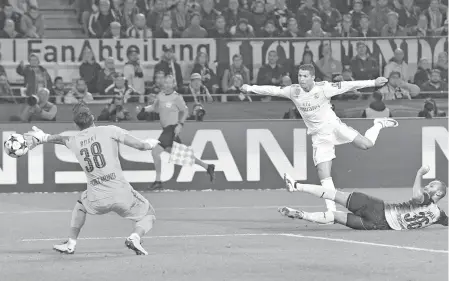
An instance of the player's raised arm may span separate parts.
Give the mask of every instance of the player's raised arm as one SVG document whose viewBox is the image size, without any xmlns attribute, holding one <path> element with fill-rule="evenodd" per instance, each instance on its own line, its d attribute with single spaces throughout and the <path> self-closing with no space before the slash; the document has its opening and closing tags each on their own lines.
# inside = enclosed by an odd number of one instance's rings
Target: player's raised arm
<svg viewBox="0 0 449 281">
<path fill-rule="evenodd" d="M 348 92 L 363 88 L 376 87 L 381 87 L 385 85 L 388 81 L 388 79 L 383 77 L 379 77 L 378 79 L 372 80 L 350 81 L 345 81 L 333 83 L 326 83 L 324 92 L 328 98 Z"/>
<path fill-rule="evenodd" d="M 413 188 L 413 198 L 419 200 L 419 202 L 423 202 L 425 200 L 424 195 L 422 191 L 422 177 L 429 172 L 430 168 L 427 166 L 422 166 L 417 172 L 414 183 Z"/>
<path fill-rule="evenodd" d="M 130 147 L 134 148 L 138 150 L 144 151 L 153 149 L 159 142 L 158 140 L 152 139 L 142 140 L 135 137 L 130 134 L 129 131 L 123 129 L 112 125 L 108 127 L 111 133 L 111 138 L 117 141 L 118 142 Z"/>
<path fill-rule="evenodd" d="M 260 95 L 266 95 L 271 96 L 284 97 L 289 99 L 291 98 L 291 94 L 292 86 L 283 87 L 275 86 L 259 86 L 255 85 L 251 86 L 246 84 L 241 87 L 242 91 L 246 93 L 254 93 Z"/>
<path fill-rule="evenodd" d="M 30 149 L 32 149 L 36 146 L 45 143 L 50 143 L 63 145 L 67 145 L 71 137 L 67 136 L 62 136 L 58 134 L 52 135 L 48 134 L 44 132 L 40 129 L 35 126 L 33 126 L 31 131 L 27 133 L 24 134 L 25 136 L 30 138 L 31 142 Z"/>
</svg>

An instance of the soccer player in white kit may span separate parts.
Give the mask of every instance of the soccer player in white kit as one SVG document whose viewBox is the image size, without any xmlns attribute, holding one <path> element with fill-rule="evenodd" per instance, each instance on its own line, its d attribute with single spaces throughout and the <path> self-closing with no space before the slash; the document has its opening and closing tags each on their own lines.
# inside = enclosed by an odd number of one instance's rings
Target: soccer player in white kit
<svg viewBox="0 0 449 281">
<path fill-rule="evenodd" d="M 125 178 L 121 167 L 118 152 L 118 147 L 120 143 L 142 151 L 151 150 L 158 144 L 157 140 L 150 139 L 143 141 L 131 136 L 127 131 L 115 126 L 95 126 L 94 117 L 87 106 L 82 103 L 74 106 L 74 121 L 80 131 L 74 136 L 50 135 L 33 126 L 33 131 L 26 134 L 32 142 L 31 148 L 44 143 L 50 143 L 64 145 L 75 154 L 87 178 L 87 190 L 82 193 L 73 210 L 72 215 L 70 233 L 68 241 L 58 245 L 54 245 L 53 249 L 61 253 L 74 254 L 77 239 L 86 219 L 86 214 L 99 215 L 114 212 L 123 217 L 135 222 L 134 232 L 125 240 L 125 245 L 139 255 L 149 255 L 141 245 L 141 237 L 151 229 L 155 220 L 155 212 L 149 201 L 134 189 Z"/>
<path fill-rule="evenodd" d="M 351 143 L 358 148 L 366 150 L 372 148 L 376 141 L 381 129 L 389 127 L 397 127 L 399 123 L 395 120 L 390 118 L 382 118 L 374 120 L 374 126 L 367 130 L 364 137 L 354 129 L 341 122 L 333 110 L 330 101 L 332 97 L 350 91 L 362 88 L 371 87 L 381 87 L 387 83 L 388 79 L 380 77 L 375 80 L 355 81 L 349 81 L 334 83 L 324 82 L 315 82 L 315 69 L 313 65 L 300 65 L 298 76 L 299 85 L 297 84 L 285 87 L 267 86 L 258 86 L 242 85 L 242 91 L 265 95 L 284 97 L 293 101 L 301 115 L 308 130 L 308 134 L 311 135 L 313 147 L 313 157 L 314 163 L 317 168 L 319 178 L 323 187 L 336 190 L 331 175 L 332 160 L 335 158 L 335 146 L 347 143 Z M 335 211 L 336 207 L 335 202 L 326 199 L 326 204 L 329 211 Z"/>
</svg>

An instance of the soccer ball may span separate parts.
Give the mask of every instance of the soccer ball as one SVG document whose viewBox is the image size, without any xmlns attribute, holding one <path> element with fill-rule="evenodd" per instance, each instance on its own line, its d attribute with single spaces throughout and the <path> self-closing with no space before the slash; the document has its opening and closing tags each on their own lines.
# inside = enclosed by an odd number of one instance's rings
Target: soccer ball
<svg viewBox="0 0 449 281">
<path fill-rule="evenodd" d="M 4 149 L 6 154 L 11 157 L 16 158 L 20 157 L 24 155 L 28 152 L 29 148 L 25 139 L 23 135 L 19 134 L 13 134 L 9 136 L 9 137 L 4 143 Z"/>
</svg>

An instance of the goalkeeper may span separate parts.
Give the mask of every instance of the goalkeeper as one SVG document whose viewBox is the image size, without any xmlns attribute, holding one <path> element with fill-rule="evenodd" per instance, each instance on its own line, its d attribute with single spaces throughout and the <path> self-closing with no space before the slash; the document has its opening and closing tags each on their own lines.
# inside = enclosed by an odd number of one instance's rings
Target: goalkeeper
<svg viewBox="0 0 449 281">
<path fill-rule="evenodd" d="M 144 151 L 153 149 L 159 141 L 150 139 L 143 141 L 131 136 L 127 131 L 115 126 L 95 126 L 94 117 L 85 103 L 75 104 L 73 121 L 81 131 L 74 136 L 50 135 L 33 126 L 33 131 L 24 135 L 32 142 L 29 147 L 32 149 L 39 144 L 50 143 L 64 145 L 75 154 L 87 178 L 87 190 L 82 193 L 73 210 L 72 215 L 69 240 L 52 248 L 56 251 L 67 254 L 73 254 L 75 250 L 77 239 L 86 219 L 86 214 L 99 215 L 114 212 L 123 217 L 135 222 L 134 232 L 125 240 L 125 245 L 139 255 L 148 255 L 147 251 L 141 246 L 141 238 L 152 229 L 155 218 L 155 212 L 149 201 L 134 189 L 125 178 L 119 161 L 118 148 L 119 143 Z"/>
</svg>

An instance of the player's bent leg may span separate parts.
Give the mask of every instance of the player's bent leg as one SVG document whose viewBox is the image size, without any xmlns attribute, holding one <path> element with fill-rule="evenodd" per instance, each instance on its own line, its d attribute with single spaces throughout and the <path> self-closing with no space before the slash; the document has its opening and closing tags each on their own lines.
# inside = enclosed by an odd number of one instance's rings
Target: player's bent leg
<svg viewBox="0 0 449 281">
<path fill-rule="evenodd" d="M 72 212 L 71 222 L 70 227 L 70 233 L 68 241 L 61 244 L 55 245 L 53 247 L 54 250 L 61 253 L 70 254 L 74 254 L 78 236 L 81 230 L 85 223 L 87 211 L 81 201 L 77 201 L 77 202 Z"/>
<path fill-rule="evenodd" d="M 380 131 L 384 128 L 397 127 L 399 123 L 395 120 L 391 118 L 378 118 L 373 120 L 374 124 L 371 128 L 367 130 L 364 136 L 363 136 L 359 134 L 357 136 L 352 143 L 353 143 L 353 145 L 359 148 L 364 150 L 372 148 L 375 144 L 379 135 Z"/>
<path fill-rule="evenodd" d="M 294 182 L 294 190 L 297 191 L 305 192 L 320 198 L 333 201 L 338 204 L 346 207 L 351 194 L 346 192 L 340 191 L 338 191 L 334 189 L 325 188 L 324 186 L 308 184 L 303 184 L 299 182 Z"/>
<path fill-rule="evenodd" d="M 367 138 L 368 137 L 363 136 L 360 134 L 359 133 L 353 141 L 352 144 L 356 147 L 363 150 L 367 150 L 373 147 L 375 143 L 375 139 L 374 141 Z M 377 140 L 377 135 L 376 138 Z"/>
<path fill-rule="evenodd" d="M 324 212 L 311 212 L 311 213 L 298 210 L 288 207 L 282 207 L 278 209 L 279 214 L 280 213 L 284 216 L 294 219 L 300 219 L 320 224 L 333 224 L 334 222 L 334 213 L 340 213 L 338 212 L 334 212 L 330 211 Z"/>
</svg>

